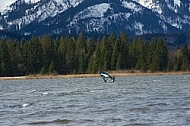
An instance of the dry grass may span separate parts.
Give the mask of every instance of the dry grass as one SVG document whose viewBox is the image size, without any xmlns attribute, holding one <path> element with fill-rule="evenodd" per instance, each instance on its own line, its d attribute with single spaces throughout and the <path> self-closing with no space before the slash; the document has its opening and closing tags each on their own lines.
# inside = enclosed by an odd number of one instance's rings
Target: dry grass
<svg viewBox="0 0 190 126">
<path fill-rule="evenodd" d="M 93 77 L 97 77 L 101 76 L 98 74 L 78 74 L 62 75 L 42 75 L 36 74 L 38 75 L 21 76 L 15 77 L 0 77 L 0 80 L 18 80 L 35 79 L 48 79 L 65 78 L 84 78 Z M 117 76 L 115 77 L 120 76 L 146 76 L 163 75 L 179 75 L 190 74 L 190 71 L 182 72 L 158 72 L 154 73 L 148 72 L 144 73 L 137 71 L 124 71 L 120 70 L 122 71 L 107 71 L 113 76 Z"/>
</svg>

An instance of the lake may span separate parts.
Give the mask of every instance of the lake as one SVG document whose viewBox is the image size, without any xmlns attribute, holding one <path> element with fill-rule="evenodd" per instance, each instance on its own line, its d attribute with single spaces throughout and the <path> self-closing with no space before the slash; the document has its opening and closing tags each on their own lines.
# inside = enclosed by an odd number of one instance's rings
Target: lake
<svg viewBox="0 0 190 126">
<path fill-rule="evenodd" d="M 42 126 L 40 125 L 55 126 L 63 125 L 70 126 L 125 126 L 175 126 L 190 125 L 190 75 L 169 75 L 167 76 L 139 76 L 117 77 L 115 83 L 105 83 L 100 77 L 88 78 L 78 78 L 56 79 L 19 80 L 10 80 L 0 81 L 0 125 L 3 126 Z"/>
</svg>

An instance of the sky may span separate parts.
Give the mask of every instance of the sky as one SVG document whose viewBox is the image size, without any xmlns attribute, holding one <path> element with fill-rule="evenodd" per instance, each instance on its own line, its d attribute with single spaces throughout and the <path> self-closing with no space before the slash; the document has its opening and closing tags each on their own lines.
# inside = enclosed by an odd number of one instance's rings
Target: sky
<svg viewBox="0 0 190 126">
<path fill-rule="evenodd" d="M 2 12 L 6 7 L 7 6 L 16 1 L 17 0 L 1 0 L 0 3 L 0 12 Z"/>
</svg>

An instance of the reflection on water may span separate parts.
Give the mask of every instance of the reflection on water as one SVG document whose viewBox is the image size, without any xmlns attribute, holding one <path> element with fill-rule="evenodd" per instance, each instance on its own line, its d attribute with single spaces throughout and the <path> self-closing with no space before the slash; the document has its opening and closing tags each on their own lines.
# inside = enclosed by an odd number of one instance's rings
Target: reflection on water
<svg viewBox="0 0 190 126">
<path fill-rule="evenodd" d="M 70 126 L 75 125 L 79 126 L 96 125 L 106 125 L 113 126 L 117 125 L 138 126 L 149 126 L 156 125 L 160 126 L 167 125 L 186 125 L 190 124 L 190 85 L 189 83 L 190 75 L 172 75 L 168 76 L 151 76 L 117 77 L 115 83 L 104 83 L 100 77 L 90 78 L 56 79 L 23 80 L 5 81 L 0 81 L 0 125 L 11 126 L 21 126 L 35 125 L 39 126 L 44 125 L 68 125 Z"/>
</svg>

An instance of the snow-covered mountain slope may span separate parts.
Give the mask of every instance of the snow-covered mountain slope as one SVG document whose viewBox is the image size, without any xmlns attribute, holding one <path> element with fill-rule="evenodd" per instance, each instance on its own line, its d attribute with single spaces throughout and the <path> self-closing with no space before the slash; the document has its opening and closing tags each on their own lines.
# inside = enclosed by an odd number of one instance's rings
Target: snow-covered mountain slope
<svg viewBox="0 0 190 126">
<path fill-rule="evenodd" d="M 18 0 L 2 0 L 0 3 L 0 12 L 3 12 L 5 10 L 9 10 L 11 5 L 12 4 Z M 25 0 L 26 3 L 35 3 L 41 0 Z"/>
<path fill-rule="evenodd" d="M 81 31 L 87 34 L 108 34 L 113 33 L 117 34 L 125 31 L 129 34 L 138 35 L 150 33 L 165 33 L 184 32 L 188 32 L 190 29 L 190 7 L 189 0 L 18 0 L 9 7 L 9 8 L 2 12 L 0 16 L 0 29 L 19 32 L 25 34 L 43 35 L 44 34 L 69 34 L 76 35 Z"/>
<path fill-rule="evenodd" d="M 133 0 L 139 3 L 145 7 L 149 8 L 150 9 L 154 9 L 152 10 L 159 12 L 157 13 L 162 13 L 162 6 L 161 8 L 162 4 L 166 3 L 168 8 L 172 10 L 173 11 L 177 12 L 179 7 L 180 7 L 182 3 L 181 1 L 183 0 Z M 188 0 L 187 1 L 188 3 Z"/>
<path fill-rule="evenodd" d="M 6 7 L 11 5 L 12 3 L 16 1 L 17 0 L 7 0 L 5 1 L 6 0 L 0 2 L 0 12 L 1 12 L 6 9 Z"/>
<path fill-rule="evenodd" d="M 133 0 L 139 3 L 145 7 L 146 7 L 158 13 L 160 18 L 167 22 L 173 26 L 182 30 L 186 30 L 185 31 L 189 30 L 189 28 L 187 28 L 190 24 L 190 0 Z"/>
</svg>

